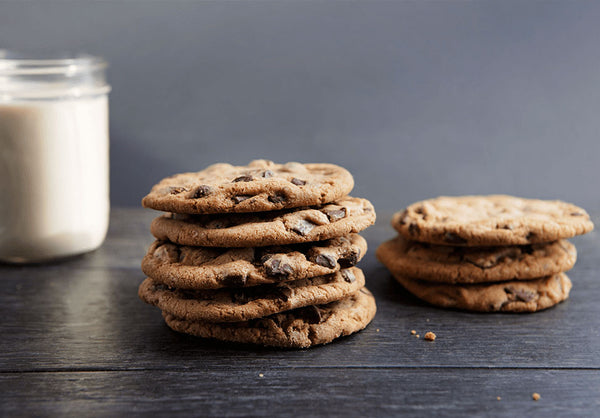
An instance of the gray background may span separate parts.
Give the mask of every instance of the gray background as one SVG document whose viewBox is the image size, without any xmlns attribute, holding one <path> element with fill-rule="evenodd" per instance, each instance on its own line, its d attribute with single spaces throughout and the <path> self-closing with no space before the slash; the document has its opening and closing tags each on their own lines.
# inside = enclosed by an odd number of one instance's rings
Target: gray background
<svg viewBox="0 0 600 418">
<path fill-rule="evenodd" d="M 600 1 L 565 2 L 501 1 L 458 2 L 329 2 L 70 1 L 0 1 L 0 47 L 16 49 L 62 49 L 86 51 L 104 56 L 111 63 L 111 164 L 112 204 L 134 206 L 159 178 L 180 171 L 197 170 L 214 162 L 244 163 L 259 156 L 279 161 L 335 162 L 353 171 L 357 183 L 353 194 L 370 198 L 378 209 L 393 210 L 411 202 L 441 194 L 500 193 L 569 200 L 591 210 L 600 209 L 598 156 L 600 152 Z"/>
</svg>

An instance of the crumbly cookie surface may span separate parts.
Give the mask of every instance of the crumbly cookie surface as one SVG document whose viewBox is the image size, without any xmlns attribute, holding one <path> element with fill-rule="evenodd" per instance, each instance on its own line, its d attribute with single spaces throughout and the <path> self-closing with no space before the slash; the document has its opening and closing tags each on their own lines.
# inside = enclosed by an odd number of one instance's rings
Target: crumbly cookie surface
<svg viewBox="0 0 600 418">
<path fill-rule="evenodd" d="M 313 305 L 249 321 L 233 323 L 216 323 L 182 320 L 170 314 L 163 313 L 167 325 L 176 331 L 201 337 L 240 343 L 246 343 L 285 348 L 306 348 L 316 345 L 329 343 L 339 337 L 346 336 L 364 329 L 371 321 L 375 315 L 376 309 L 375 299 L 366 288 L 361 288 L 358 292 L 343 299 L 324 305 Z"/>
<path fill-rule="evenodd" d="M 284 246 L 233 248 L 201 247 L 182 246 L 164 241 L 157 241 L 152 244 L 142 262 L 142 271 L 156 282 L 172 287 L 184 289 L 214 289 L 226 287 L 242 287 L 290 281 L 331 274 L 341 269 L 353 266 L 363 257 L 367 250 L 366 240 L 356 233 L 345 237 L 339 237 L 317 242 Z"/>
<path fill-rule="evenodd" d="M 396 273 L 393 277 L 412 294 L 429 303 L 440 307 L 482 312 L 534 312 L 549 308 L 567 299 L 572 285 L 566 274 L 562 273 L 538 279 L 522 281 L 510 281 L 487 284 L 446 284 L 430 282 L 412 278 Z"/>
<path fill-rule="evenodd" d="M 348 269 L 344 269 L 334 274 L 273 285 L 266 285 L 240 289 L 198 290 L 186 290 L 171 288 L 155 282 L 148 277 L 140 286 L 138 294 L 143 301 L 158 307 L 163 311 L 185 320 L 215 322 L 238 322 L 267 316 L 276 313 L 311 305 L 326 304 L 346 297 L 356 292 L 364 286 L 364 275 L 360 269 L 355 267 Z"/>
<path fill-rule="evenodd" d="M 482 247 L 446 246 L 408 241 L 401 235 L 380 245 L 376 252 L 377 258 L 393 273 L 436 282 L 451 283 L 476 283 L 538 278 L 566 271 L 573 267 L 577 257 L 576 248 L 565 239 L 545 244 L 535 244 L 520 246 Z"/>
<path fill-rule="evenodd" d="M 519 198 L 504 195 L 484 196 L 440 197 L 415 203 L 403 211 L 396 213 L 392 219 L 392 226 L 405 237 L 410 240 L 446 245 L 473 246 L 520 245 L 555 241 L 589 232 L 594 228 L 589 216 L 583 209 L 571 204 L 560 201 L 551 201 Z"/>
<path fill-rule="evenodd" d="M 164 179 L 154 186 L 149 194 L 143 198 L 142 203 L 144 207 L 170 212 L 191 214 L 257 212 L 325 204 L 336 200 L 346 195 L 352 190 L 354 183 L 352 175 L 345 169 L 333 164 L 302 164 L 294 162 L 279 164 L 265 160 L 255 160 L 244 166 L 234 166 L 223 163 L 212 165 L 199 172 L 178 174 Z"/>
<path fill-rule="evenodd" d="M 348 196 L 333 203 L 316 207 L 247 214 L 224 214 L 202 215 L 166 214 L 153 220 L 151 227 L 152 234 L 158 239 L 184 245 L 211 247 L 249 247 L 292 244 L 324 240 L 359 232 L 374 223 L 376 216 L 372 204 L 367 200 Z"/>
</svg>

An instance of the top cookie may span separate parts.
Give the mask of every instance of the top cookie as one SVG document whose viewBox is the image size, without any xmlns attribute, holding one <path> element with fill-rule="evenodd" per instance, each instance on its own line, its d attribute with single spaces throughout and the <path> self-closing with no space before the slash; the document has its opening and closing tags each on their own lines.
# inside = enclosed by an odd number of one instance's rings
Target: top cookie
<svg viewBox="0 0 600 418">
<path fill-rule="evenodd" d="M 164 179 L 154 186 L 149 194 L 142 199 L 142 206 L 149 208 L 176 213 L 195 214 L 257 212 L 318 205 L 332 202 L 346 195 L 352 190 L 354 183 L 352 175 L 344 168 L 331 164 L 302 164 L 294 162 L 278 164 L 265 160 L 255 160 L 246 166 L 234 166 L 224 163 L 212 165 L 199 172 L 178 174 Z"/>
<path fill-rule="evenodd" d="M 593 229 L 593 225 L 586 211 L 574 205 L 559 201 L 550 201 L 520 198 L 503 195 L 484 196 L 440 197 L 415 203 L 403 211 L 396 213 L 392 219 L 392 226 L 407 239 L 435 244 L 469 246 L 520 245 L 548 242 L 571 237 L 589 232 Z"/>
</svg>

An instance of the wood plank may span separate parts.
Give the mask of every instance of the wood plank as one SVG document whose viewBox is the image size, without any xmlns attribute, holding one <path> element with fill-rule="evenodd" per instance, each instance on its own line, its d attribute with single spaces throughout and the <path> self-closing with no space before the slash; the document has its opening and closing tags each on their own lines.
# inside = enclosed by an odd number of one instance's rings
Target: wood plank
<svg viewBox="0 0 600 418">
<path fill-rule="evenodd" d="M 0 397 L 3 413 L 7 415 L 109 415 L 178 413 L 188 415 L 217 416 L 388 416 L 392 415 L 413 416 L 429 415 L 454 417 L 471 416 L 527 417 L 580 416 L 595 416 L 600 406 L 600 372 L 576 370 L 549 371 L 533 370 L 411 369 L 270 368 L 268 364 L 252 364 L 233 369 L 209 370 L 200 367 L 194 370 L 162 371 L 0 374 Z M 536 402 L 530 397 L 536 391 L 542 398 Z"/>
</svg>

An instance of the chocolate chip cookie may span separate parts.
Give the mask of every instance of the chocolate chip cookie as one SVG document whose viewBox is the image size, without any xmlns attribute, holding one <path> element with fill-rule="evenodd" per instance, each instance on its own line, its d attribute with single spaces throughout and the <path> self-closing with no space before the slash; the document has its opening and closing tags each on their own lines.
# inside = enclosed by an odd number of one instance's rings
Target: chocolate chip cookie
<svg viewBox="0 0 600 418">
<path fill-rule="evenodd" d="M 234 166 L 222 163 L 212 165 L 199 172 L 178 174 L 161 180 L 142 201 L 144 207 L 168 212 L 194 214 L 257 212 L 326 204 L 342 198 L 352 190 L 354 183 L 352 175 L 344 168 L 331 164 L 302 164 L 294 162 L 278 164 L 265 160 L 254 160 L 246 166 Z"/>
<path fill-rule="evenodd" d="M 283 282 L 331 274 L 343 268 L 354 266 L 363 257 L 367 250 L 367 242 L 357 234 L 352 234 L 346 237 L 338 237 L 323 241 L 285 246 L 230 248 L 181 246 L 164 241 L 157 241 L 152 244 L 142 262 L 142 271 L 156 282 L 182 289 L 214 289 L 226 287 L 240 287 Z"/>
<path fill-rule="evenodd" d="M 223 214 L 203 215 L 167 214 L 154 219 L 151 225 L 151 233 L 160 240 L 168 241 L 182 245 L 213 247 L 250 247 L 292 244 L 324 240 L 361 231 L 374 223 L 376 218 L 374 208 L 368 200 L 347 196 L 333 203 L 315 207 L 247 214 Z"/>
<path fill-rule="evenodd" d="M 576 249 L 572 244 L 564 240 L 543 244 L 535 244 L 519 246 L 473 247 L 446 246 L 408 241 L 401 236 L 380 245 L 376 253 L 378 259 L 394 274 L 401 274 L 411 277 L 436 282 L 469 284 L 470 283 L 495 282 L 517 279 L 532 279 L 556 274 L 571 269 L 576 261 Z"/>
<path fill-rule="evenodd" d="M 567 299 L 572 285 L 566 274 L 560 273 L 547 277 L 530 280 L 517 280 L 488 284 L 446 284 L 430 282 L 408 277 L 395 272 L 394 278 L 411 293 L 429 303 L 440 307 L 482 312 L 534 312 L 551 307 Z"/>
<path fill-rule="evenodd" d="M 360 269 L 353 267 L 333 274 L 273 285 L 266 285 L 240 289 L 198 290 L 186 290 L 171 288 L 155 282 L 148 277 L 140 286 L 138 294 L 143 301 L 158 307 L 163 311 L 182 319 L 192 321 L 221 322 L 236 322 L 259 318 L 277 313 L 310 305 L 326 304 L 346 297 L 359 291 L 364 285 L 364 275 Z"/>
<path fill-rule="evenodd" d="M 594 228 L 589 216 L 582 208 L 560 201 L 550 201 L 520 198 L 502 195 L 484 196 L 440 197 L 412 204 L 406 210 L 396 213 L 392 220 L 392 226 L 405 237 L 410 240 L 445 245 L 470 246 L 523 245 L 555 241 L 589 232 Z"/>
<path fill-rule="evenodd" d="M 233 323 L 217 323 L 182 320 L 170 314 L 163 313 L 167 325 L 176 331 L 202 337 L 240 343 L 247 343 L 286 348 L 306 348 L 316 345 L 329 343 L 338 337 L 346 336 L 364 329 L 374 317 L 376 312 L 375 300 L 372 295 L 365 287 L 361 290 L 341 300 L 324 305 L 313 305 L 249 321 Z"/>
</svg>

